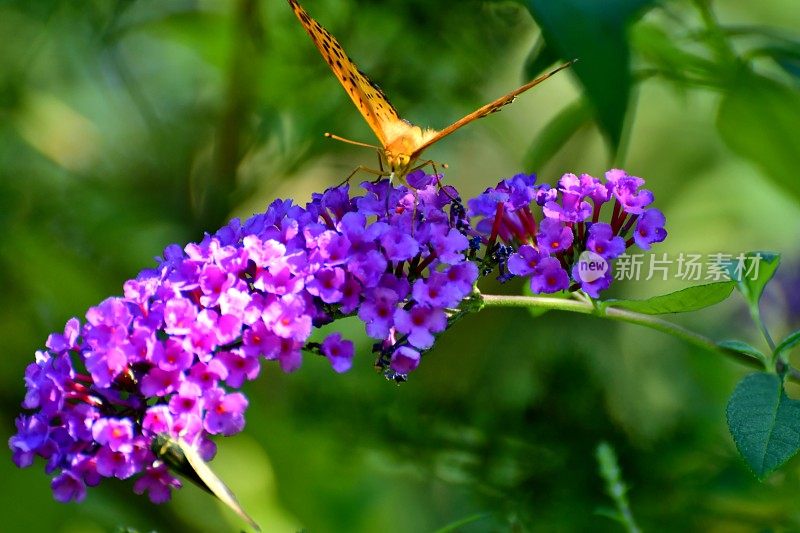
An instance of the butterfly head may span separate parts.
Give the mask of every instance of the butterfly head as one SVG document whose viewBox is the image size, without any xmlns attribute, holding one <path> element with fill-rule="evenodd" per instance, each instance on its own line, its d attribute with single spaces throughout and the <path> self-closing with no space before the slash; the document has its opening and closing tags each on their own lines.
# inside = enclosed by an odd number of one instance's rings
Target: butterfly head
<svg viewBox="0 0 800 533">
<path fill-rule="evenodd" d="M 403 153 L 392 153 L 385 149 L 384 154 L 385 161 L 391 173 L 395 176 L 401 177 L 409 172 L 415 159 L 413 159 L 410 155 Z"/>
<path fill-rule="evenodd" d="M 416 162 L 426 142 L 437 133 L 430 129 L 423 130 L 404 121 L 402 121 L 396 131 L 396 135 L 385 147 L 383 153 L 385 162 L 391 171 L 397 176 L 401 177 L 408 173 Z"/>
</svg>

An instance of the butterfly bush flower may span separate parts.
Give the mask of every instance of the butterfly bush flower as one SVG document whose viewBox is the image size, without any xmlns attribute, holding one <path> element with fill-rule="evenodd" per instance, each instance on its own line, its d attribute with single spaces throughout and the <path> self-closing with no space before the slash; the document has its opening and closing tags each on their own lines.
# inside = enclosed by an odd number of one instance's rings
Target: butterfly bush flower
<svg viewBox="0 0 800 533">
<path fill-rule="evenodd" d="M 634 244 L 645 250 L 666 238 L 665 217 L 658 209 L 647 208 L 654 200 L 652 192 L 641 188 L 645 181 L 616 168 L 605 173 L 605 182 L 587 174 L 564 174 L 555 188 L 546 184 L 536 185 L 534 176 L 518 175 L 504 181 L 469 202 L 469 215 L 482 218 L 475 226 L 488 248 L 496 250 L 494 259 L 502 271 L 507 270 L 508 274 L 501 274 L 501 281 L 513 276 L 529 277 L 531 291 L 536 294 L 581 289 L 592 297 L 598 297 L 612 282 L 611 262 Z M 583 268 L 590 262 L 606 267 L 604 272 L 588 272 Z"/>
<path fill-rule="evenodd" d="M 641 189 L 641 179 L 610 170 L 605 183 L 590 176 L 564 175 L 556 188 L 536 184 L 533 176 L 517 175 L 489 189 L 463 207 L 454 188 L 440 186 L 438 178 L 417 171 L 406 177 L 414 189 L 381 181 L 362 184 L 364 195 L 352 196 L 348 184 L 326 190 L 303 207 L 281 199 L 244 222 L 236 219 L 196 244 L 167 246 L 155 267 L 126 282 L 122 296 L 109 298 L 87 311 L 84 322 L 70 318 L 62 333 L 52 333 L 25 372 L 26 395 L 9 444 L 18 467 L 29 467 L 37 456 L 43 458 L 57 501 L 83 500 L 87 487 L 99 485 L 103 478 L 134 479 L 133 490 L 157 503 L 169 500 L 172 490 L 182 485 L 153 450 L 157 436 L 182 439 L 207 460 L 215 455 L 214 435 L 232 436 L 244 428 L 248 399 L 237 389 L 259 375 L 263 361 L 275 361 L 285 373 L 299 369 L 304 353 L 326 357 L 335 373 L 350 370 L 356 354 L 355 344 L 334 331 L 320 342 L 310 340 L 314 330 L 347 316 L 357 316 L 372 339 L 377 369 L 398 382 L 416 369 L 439 335 L 474 306 L 477 279 L 499 267 L 502 276 L 527 276 L 535 293 L 581 288 L 594 297 L 611 283 L 610 272 L 590 282 L 580 281 L 573 268 L 580 253 L 587 250 L 610 262 L 634 243 L 645 249 L 665 238 L 663 214 L 649 206 L 653 194 Z M 601 223 L 600 208 L 614 199 L 612 218 Z"/>
</svg>

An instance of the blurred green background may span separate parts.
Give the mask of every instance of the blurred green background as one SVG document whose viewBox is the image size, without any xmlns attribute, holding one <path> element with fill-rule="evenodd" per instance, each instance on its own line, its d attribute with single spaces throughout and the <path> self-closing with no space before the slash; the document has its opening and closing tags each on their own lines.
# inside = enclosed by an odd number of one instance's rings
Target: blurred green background
<svg viewBox="0 0 800 533">
<path fill-rule="evenodd" d="M 557 312 L 535 318 L 521 310 L 488 310 L 464 320 L 442 337 L 407 383 L 396 387 L 373 372 L 368 341 L 355 321 L 336 325 L 359 344 L 353 371 L 335 376 L 326 361 L 307 356 L 301 371 L 286 376 L 273 364 L 245 388 L 250 400 L 245 433 L 221 442 L 213 466 L 266 531 L 429 532 L 478 514 L 480 518 L 457 531 L 617 531 L 620 526 L 595 512 L 610 505 L 593 454 L 599 441 L 608 440 L 618 453 L 635 517 L 646 531 L 800 531 L 800 462 L 795 459 L 761 485 L 738 457 L 725 425 L 724 406 L 734 384 L 749 370 L 650 331 Z M 325 131 L 373 143 L 370 132 L 284 1 L 232 0 L 0 0 L 0 317 L 0 441 L 9 438 L 24 393 L 22 373 L 48 334 L 120 288 L 168 244 L 194 241 L 234 216 L 246 217 L 279 196 L 304 204 L 314 192 L 341 181 L 357 164 L 373 164 L 373 153 L 322 138 Z M 362 70 L 378 81 L 405 118 L 423 126 L 442 127 L 562 59 L 580 58 L 578 65 L 519 98 L 512 107 L 459 131 L 426 153 L 450 165 L 446 178 L 467 197 L 517 172 L 534 172 L 551 184 L 564 172 L 600 174 L 614 165 L 646 178 L 668 220 L 669 240 L 655 250 L 672 254 L 773 250 L 784 254 L 778 281 L 762 303 L 775 337 L 800 326 L 800 177 L 800 9 L 796 0 L 706 2 L 627 0 L 432 2 L 417 0 L 307 0 L 304 7 L 339 39 Z M 106 481 L 81 504 L 55 504 L 41 460 L 25 471 L 14 468 L 9 454 L 0 462 L 2 531 L 110 531 L 127 526 L 142 531 L 222 531 L 244 527 L 237 518 L 192 485 L 176 493 L 172 502 L 158 507 L 131 493 L 131 482 Z M 712 337 L 759 341 L 736 295 L 728 303 L 679 320 Z M 672 280 L 620 285 L 613 295 L 642 298 L 681 286 Z M 484 292 L 521 292 L 522 285 L 485 282 Z"/>
</svg>

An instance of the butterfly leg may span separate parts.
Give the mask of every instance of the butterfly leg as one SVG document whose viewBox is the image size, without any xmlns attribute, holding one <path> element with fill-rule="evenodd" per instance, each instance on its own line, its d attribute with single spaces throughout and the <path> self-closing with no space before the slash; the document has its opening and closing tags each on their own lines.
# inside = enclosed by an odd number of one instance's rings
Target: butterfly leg
<svg viewBox="0 0 800 533">
<path fill-rule="evenodd" d="M 417 208 L 419 201 L 418 189 L 410 187 L 413 192 L 414 196 L 414 206 L 412 215 L 412 219 L 411 234 L 413 238 L 415 235 L 415 226 L 414 222 L 416 222 L 417 218 Z"/>
<path fill-rule="evenodd" d="M 352 177 L 360 171 L 366 172 L 370 174 L 376 175 L 379 180 L 382 176 L 386 176 L 386 172 L 382 170 L 378 170 L 374 169 L 361 165 L 360 165 L 354 169 L 347 178 L 340 183 L 339 186 L 349 182 Z"/>
<path fill-rule="evenodd" d="M 438 172 L 437 166 L 437 162 L 433 160 L 428 160 L 418 165 L 412 170 L 416 170 L 421 168 L 427 165 L 431 165 L 433 172 L 433 174 L 437 181 L 437 185 L 441 191 L 442 191 L 449 197 L 451 201 L 461 201 L 458 197 L 453 196 L 448 188 L 443 186 L 440 178 L 442 177 Z M 445 163 L 438 163 L 443 169 L 447 169 L 449 166 Z"/>
<path fill-rule="evenodd" d="M 379 150 L 378 154 L 378 166 L 380 173 L 376 175 L 376 177 L 373 183 L 379 182 L 383 177 L 388 176 L 390 183 L 392 182 L 393 177 L 393 173 L 387 173 L 384 169 L 382 153 Z"/>
<path fill-rule="evenodd" d="M 415 166 L 408 172 L 410 172 L 421 169 L 429 165 L 432 167 L 433 173 L 438 180 L 439 176 L 437 166 L 437 162 L 433 160 L 427 160 Z M 447 169 L 448 165 L 445 163 L 438 163 L 443 169 Z"/>
<path fill-rule="evenodd" d="M 438 174 L 437 163 L 431 159 L 430 163 L 432 167 L 435 176 L 438 178 L 440 177 L 439 172 Z M 440 163 L 440 164 L 444 170 L 445 169 L 449 168 L 447 164 L 445 163 Z"/>
</svg>

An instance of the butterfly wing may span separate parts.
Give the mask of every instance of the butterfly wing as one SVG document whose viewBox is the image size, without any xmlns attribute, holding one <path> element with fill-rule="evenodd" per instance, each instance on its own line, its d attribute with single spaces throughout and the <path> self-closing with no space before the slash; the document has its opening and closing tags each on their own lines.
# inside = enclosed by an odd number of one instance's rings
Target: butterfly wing
<svg viewBox="0 0 800 533">
<path fill-rule="evenodd" d="M 215 496 L 236 513 L 257 531 L 261 531 L 257 523 L 244 511 L 233 493 L 210 468 L 195 449 L 181 438 L 175 439 L 163 434 L 156 437 L 153 448 L 154 453 L 171 468 Z"/>
<path fill-rule="evenodd" d="M 384 147 L 392 140 L 393 132 L 409 127 L 399 116 L 396 110 L 379 87 L 357 68 L 334 37 L 305 11 L 296 0 L 288 0 L 294 12 L 329 66 Z"/>
<path fill-rule="evenodd" d="M 538 77 L 505 95 L 483 106 L 436 133 L 415 149 L 411 156 L 412 160 L 417 159 L 424 150 L 441 139 L 473 121 L 498 111 L 503 107 L 513 102 L 518 95 L 528 90 L 542 82 L 558 72 L 574 64 L 578 60 L 573 60 L 559 66 L 551 71 Z"/>
</svg>

